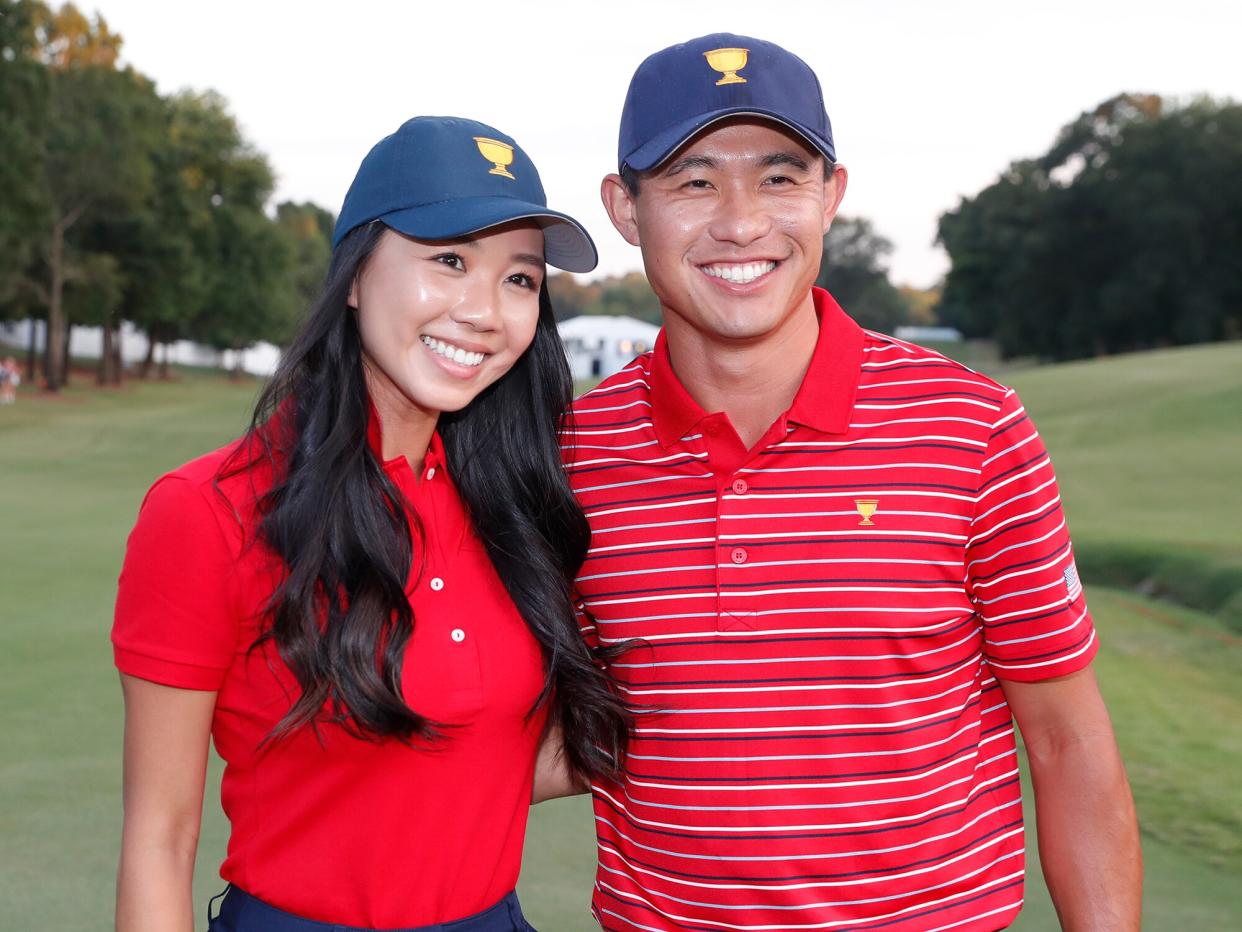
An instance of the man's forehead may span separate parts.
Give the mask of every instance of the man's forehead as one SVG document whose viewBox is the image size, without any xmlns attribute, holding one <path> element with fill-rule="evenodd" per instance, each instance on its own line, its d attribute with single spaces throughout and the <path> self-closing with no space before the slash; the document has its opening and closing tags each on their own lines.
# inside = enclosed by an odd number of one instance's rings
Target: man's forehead
<svg viewBox="0 0 1242 932">
<path fill-rule="evenodd" d="M 818 150 L 800 135 L 778 122 L 760 117 L 747 115 L 723 120 L 706 127 L 674 152 L 656 171 L 666 172 L 690 159 L 700 163 L 705 158 L 715 162 L 719 160 L 760 162 L 780 153 L 798 156 L 809 165 L 823 158 Z"/>
</svg>

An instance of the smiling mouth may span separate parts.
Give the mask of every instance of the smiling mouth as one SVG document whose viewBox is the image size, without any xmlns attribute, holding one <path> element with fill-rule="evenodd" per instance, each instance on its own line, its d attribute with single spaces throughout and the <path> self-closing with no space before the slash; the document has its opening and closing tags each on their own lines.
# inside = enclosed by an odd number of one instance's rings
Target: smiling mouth
<svg viewBox="0 0 1242 932">
<path fill-rule="evenodd" d="M 760 262 L 715 264 L 700 266 L 701 270 L 710 277 L 718 278 L 734 284 L 747 284 L 763 276 L 775 269 L 778 263 L 774 261 L 769 260 Z"/>
<path fill-rule="evenodd" d="M 440 340 L 427 336 L 422 336 L 421 340 L 432 352 L 460 365 L 474 367 L 480 365 L 486 357 L 486 353 L 468 351 Z"/>
</svg>

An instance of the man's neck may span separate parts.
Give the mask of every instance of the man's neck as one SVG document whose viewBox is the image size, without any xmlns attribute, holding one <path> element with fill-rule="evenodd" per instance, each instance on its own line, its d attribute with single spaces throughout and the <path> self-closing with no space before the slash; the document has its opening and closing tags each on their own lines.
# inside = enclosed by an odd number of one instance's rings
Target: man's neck
<svg viewBox="0 0 1242 932">
<path fill-rule="evenodd" d="M 666 336 L 673 371 L 692 398 L 708 413 L 724 411 L 744 445 L 749 450 L 761 439 L 768 429 L 791 405 L 801 385 L 815 350 L 819 324 L 810 292 L 804 302 L 777 330 L 756 341 L 726 341 L 708 338 L 674 321 L 666 324 Z"/>
</svg>

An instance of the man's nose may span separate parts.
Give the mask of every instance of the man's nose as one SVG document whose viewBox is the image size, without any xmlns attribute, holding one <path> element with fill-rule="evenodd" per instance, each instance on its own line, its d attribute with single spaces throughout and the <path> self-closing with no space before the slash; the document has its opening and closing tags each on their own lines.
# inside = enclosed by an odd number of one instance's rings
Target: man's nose
<svg viewBox="0 0 1242 932">
<path fill-rule="evenodd" d="M 771 227 L 771 219 L 757 191 L 740 188 L 725 188 L 722 192 L 710 230 L 712 236 L 719 241 L 742 245 L 747 245 L 766 235 Z"/>
</svg>

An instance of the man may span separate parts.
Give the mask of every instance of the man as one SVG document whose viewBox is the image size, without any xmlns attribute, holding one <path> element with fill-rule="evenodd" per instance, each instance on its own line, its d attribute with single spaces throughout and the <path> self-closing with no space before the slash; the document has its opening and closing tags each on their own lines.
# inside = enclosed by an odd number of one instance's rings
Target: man
<svg viewBox="0 0 1242 932">
<path fill-rule="evenodd" d="M 603 202 L 621 236 L 638 247 L 665 318 L 658 346 L 578 401 L 567 456 L 573 484 L 591 520 L 594 542 L 578 583 L 589 637 L 630 648 L 610 665 L 625 696 L 640 708 L 624 781 L 593 786 L 600 843 L 595 914 L 606 930 L 826 929 L 995 930 L 1009 926 L 1022 905 L 1024 842 L 1013 718 L 1022 732 L 1031 762 L 1044 872 L 1064 929 L 1137 930 L 1141 867 L 1132 798 L 1090 666 L 1097 642 L 1074 566 L 1051 465 L 1015 393 L 930 351 L 860 329 L 815 282 L 825 235 L 847 188 L 816 76 L 798 57 L 758 39 L 718 33 L 658 52 L 639 65 L 620 118 L 619 173 L 603 180 Z"/>
</svg>

